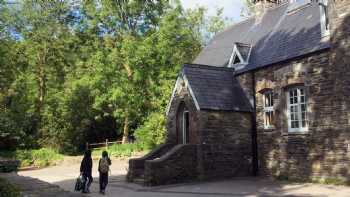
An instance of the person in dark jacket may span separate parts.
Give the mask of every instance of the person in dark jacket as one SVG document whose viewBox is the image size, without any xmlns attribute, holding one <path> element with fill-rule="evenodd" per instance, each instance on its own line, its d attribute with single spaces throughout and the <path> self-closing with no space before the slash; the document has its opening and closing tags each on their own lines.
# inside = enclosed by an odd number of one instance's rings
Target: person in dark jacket
<svg viewBox="0 0 350 197">
<path fill-rule="evenodd" d="M 99 161 L 99 165 L 98 169 L 99 173 L 100 193 L 103 194 L 105 194 L 105 190 L 108 183 L 108 179 L 109 167 L 111 165 L 111 161 L 108 155 L 107 151 L 103 151 L 102 153 L 102 157 Z"/>
<path fill-rule="evenodd" d="M 90 193 L 89 188 L 93 180 L 92 175 L 92 168 L 93 164 L 91 156 L 91 151 L 89 150 L 87 150 L 84 155 L 84 157 L 81 163 L 80 169 L 80 173 L 82 174 L 84 182 L 83 183 L 84 187 L 82 191 L 84 193 Z"/>
</svg>

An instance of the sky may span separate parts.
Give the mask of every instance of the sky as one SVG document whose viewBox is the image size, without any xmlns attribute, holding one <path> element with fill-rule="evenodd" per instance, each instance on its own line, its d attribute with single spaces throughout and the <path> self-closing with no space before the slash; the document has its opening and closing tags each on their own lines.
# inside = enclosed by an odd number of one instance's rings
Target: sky
<svg viewBox="0 0 350 197">
<path fill-rule="evenodd" d="M 203 6 L 207 8 L 208 10 L 208 15 L 215 15 L 216 13 L 216 9 L 219 8 L 224 8 L 224 12 L 223 13 L 224 17 L 227 17 L 231 19 L 236 22 L 241 20 L 240 13 L 241 13 L 241 9 L 243 6 L 243 0 L 180 0 L 182 4 L 185 9 L 190 8 L 195 8 L 199 6 Z"/>
</svg>

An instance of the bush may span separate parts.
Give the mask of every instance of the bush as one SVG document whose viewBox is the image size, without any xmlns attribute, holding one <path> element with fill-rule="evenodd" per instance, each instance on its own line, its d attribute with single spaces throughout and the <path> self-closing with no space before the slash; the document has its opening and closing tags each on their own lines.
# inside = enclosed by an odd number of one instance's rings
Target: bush
<svg viewBox="0 0 350 197">
<path fill-rule="evenodd" d="M 20 197 L 20 193 L 19 189 L 15 186 L 11 184 L 7 181 L 3 179 L 0 178 L 0 193 L 1 197 Z"/>
<path fill-rule="evenodd" d="M 63 159 L 63 156 L 58 153 L 57 151 L 47 148 L 40 148 L 42 149 L 34 150 L 26 150 L 6 151 L 0 152 L 0 156 L 7 158 L 10 158 L 18 160 L 21 162 L 21 167 L 35 166 L 36 167 L 44 167 L 54 165 Z"/>
<path fill-rule="evenodd" d="M 144 124 L 135 131 L 135 134 L 137 142 L 138 143 L 142 146 L 142 148 L 149 150 L 164 142 L 165 136 L 165 130 L 166 132 L 165 125 L 166 120 L 164 114 L 159 112 L 155 112 L 151 114 L 150 114 Z"/>
<path fill-rule="evenodd" d="M 115 157 L 128 157 L 132 156 L 133 153 L 142 151 L 144 150 L 139 144 L 133 143 L 135 144 L 116 144 L 108 147 L 108 150 L 107 150 L 110 156 Z M 95 156 L 99 157 L 102 155 L 102 151 L 106 150 L 104 149 L 106 148 L 100 148 L 102 149 L 97 149 L 93 151 L 92 155 Z"/>
</svg>

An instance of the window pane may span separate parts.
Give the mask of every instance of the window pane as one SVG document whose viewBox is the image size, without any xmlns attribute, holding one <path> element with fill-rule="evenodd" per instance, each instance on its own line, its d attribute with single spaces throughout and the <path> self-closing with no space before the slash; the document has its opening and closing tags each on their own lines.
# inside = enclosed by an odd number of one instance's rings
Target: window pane
<svg viewBox="0 0 350 197">
<path fill-rule="evenodd" d="M 302 123 L 302 127 L 305 128 L 306 126 L 306 121 L 303 120 Z"/>
<path fill-rule="evenodd" d="M 299 120 L 299 115 L 297 111 L 293 114 L 295 114 L 295 120 Z"/>
<path fill-rule="evenodd" d="M 290 98 L 291 97 L 293 97 L 293 91 L 289 91 Z"/>
<path fill-rule="evenodd" d="M 266 92 L 264 95 L 264 100 L 263 98 L 264 104 L 264 126 L 267 128 L 271 127 L 273 123 L 273 93 L 271 92 Z"/>
<path fill-rule="evenodd" d="M 306 99 L 305 89 L 301 88 L 296 88 L 289 90 L 289 101 L 288 99 L 289 105 L 289 116 L 290 126 L 292 129 L 305 128 L 307 127 L 307 106 L 306 102 L 307 98 Z"/>
<path fill-rule="evenodd" d="M 273 93 L 270 93 L 270 106 L 273 106 Z"/>
<path fill-rule="evenodd" d="M 270 92 L 266 93 L 264 95 L 264 107 L 272 107 L 273 105 L 273 94 Z"/>
</svg>

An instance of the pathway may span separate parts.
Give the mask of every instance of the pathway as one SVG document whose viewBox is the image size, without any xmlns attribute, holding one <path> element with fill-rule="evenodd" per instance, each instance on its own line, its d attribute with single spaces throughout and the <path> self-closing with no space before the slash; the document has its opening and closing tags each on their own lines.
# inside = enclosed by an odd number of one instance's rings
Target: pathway
<svg viewBox="0 0 350 197">
<path fill-rule="evenodd" d="M 139 185 L 125 182 L 125 176 L 127 168 L 127 160 L 114 160 L 112 162 L 110 182 L 108 186 L 106 196 L 129 197 L 196 197 L 200 196 L 211 197 L 239 196 L 250 197 L 264 197 L 269 196 L 274 197 L 278 196 L 299 197 L 308 197 L 312 196 L 321 197 L 346 197 L 350 196 L 350 187 L 313 184 L 295 184 L 284 182 L 279 182 L 261 178 L 237 178 L 230 180 L 212 182 L 180 184 L 174 185 L 154 187 L 143 187 Z M 79 173 L 79 159 L 75 162 L 64 162 L 62 165 L 39 170 L 27 171 L 23 171 L 19 172 L 19 179 L 13 174 L 5 175 L 14 182 L 18 181 L 26 189 L 30 191 L 32 187 L 47 192 L 48 196 L 58 194 L 57 191 L 63 192 L 59 196 L 79 196 L 79 193 L 73 192 L 75 180 Z M 102 196 L 98 194 L 98 178 L 96 170 L 97 160 L 94 163 L 94 181 L 91 188 L 91 193 L 87 196 L 95 197 Z M 62 191 L 61 188 L 72 193 Z M 34 179 L 32 178 L 40 179 L 40 181 Z M 5 174 L 0 174 L 1 177 Z"/>
</svg>

